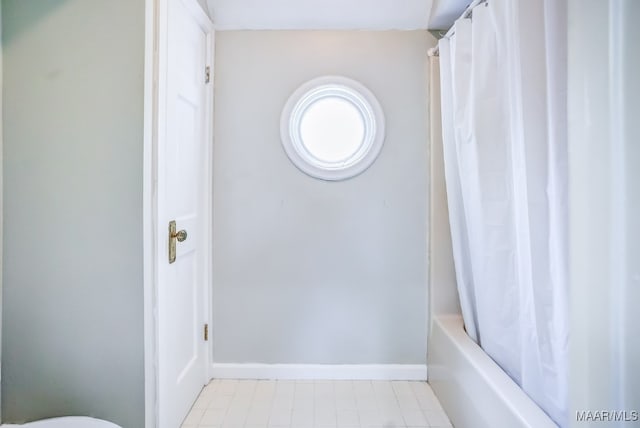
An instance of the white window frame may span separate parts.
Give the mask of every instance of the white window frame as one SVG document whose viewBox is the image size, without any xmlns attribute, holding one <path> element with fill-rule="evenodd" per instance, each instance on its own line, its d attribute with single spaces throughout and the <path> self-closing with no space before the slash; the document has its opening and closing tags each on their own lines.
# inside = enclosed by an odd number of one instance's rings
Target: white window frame
<svg viewBox="0 0 640 428">
<path fill-rule="evenodd" d="M 331 181 L 344 180 L 359 175 L 372 165 L 380 153 L 385 139 L 385 118 L 381 105 L 375 96 L 369 89 L 359 82 L 342 76 L 323 76 L 308 81 L 298 88 L 288 99 L 282 112 L 280 126 L 283 148 L 294 165 L 303 172 L 315 178 Z M 351 156 L 340 162 L 326 162 L 314 156 L 307 149 L 303 143 L 301 132 L 301 121 L 307 109 L 315 103 L 327 97 L 338 98 L 348 102 L 358 110 L 362 117 L 365 131 L 363 141 L 358 150 Z"/>
</svg>

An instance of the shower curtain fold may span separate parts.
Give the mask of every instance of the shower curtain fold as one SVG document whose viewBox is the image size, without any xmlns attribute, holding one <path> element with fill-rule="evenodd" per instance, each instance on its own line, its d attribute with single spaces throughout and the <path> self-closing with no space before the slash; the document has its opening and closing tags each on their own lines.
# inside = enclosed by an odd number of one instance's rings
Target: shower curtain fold
<svg viewBox="0 0 640 428">
<path fill-rule="evenodd" d="M 456 21 L 454 36 L 439 41 L 445 171 L 456 275 L 466 332 L 561 426 L 567 425 L 567 356 L 568 324 L 567 233 L 566 42 L 562 34 L 566 19 L 566 3 L 553 0 L 517 1 L 492 0 L 473 9 L 473 18 Z"/>
</svg>

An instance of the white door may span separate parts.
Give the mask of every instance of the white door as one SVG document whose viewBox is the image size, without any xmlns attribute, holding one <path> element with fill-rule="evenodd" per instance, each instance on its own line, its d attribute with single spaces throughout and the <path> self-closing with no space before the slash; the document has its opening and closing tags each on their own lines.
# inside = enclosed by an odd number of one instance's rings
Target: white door
<svg viewBox="0 0 640 428">
<path fill-rule="evenodd" d="M 166 57 L 160 63 L 161 72 L 159 97 L 158 170 L 158 277 L 157 285 L 158 371 L 158 427 L 163 428 L 178 428 L 206 382 L 206 351 L 203 331 L 206 320 L 205 305 L 207 275 L 205 258 L 208 235 L 206 197 L 208 170 L 207 166 L 208 152 L 206 133 L 207 87 L 205 68 L 207 56 L 207 33 L 198 22 L 193 9 L 186 0 L 167 0 L 167 12 L 164 17 L 166 40 Z M 170 238 L 169 223 L 175 220 L 176 234 Z M 175 246 L 175 260 L 170 260 L 171 240 Z"/>
</svg>

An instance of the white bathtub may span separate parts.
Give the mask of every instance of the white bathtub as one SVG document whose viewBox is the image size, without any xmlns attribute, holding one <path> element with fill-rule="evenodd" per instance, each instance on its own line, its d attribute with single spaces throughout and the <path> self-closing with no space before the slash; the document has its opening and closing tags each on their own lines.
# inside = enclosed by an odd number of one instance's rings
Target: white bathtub
<svg viewBox="0 0 640 428">
<path fill-rule="evenodd" d="M 120 428 L 119 426 L 110 422 L 89 417 L 73 416 L 68 417 L 62 417 L 39 420 L 20 425 L 10 424 L 6 424 L 0 425 L 0 428 Z"/>
<path fill-rule="evenodd" d="M 557 428 L 557 426 L 477 344 L 470 339 L 464 330 L 461 315 L 440 315 L 433 320 L 429 342 L 428 368 L 429 382 L 454 426 L 460 428 Z"/>
</svg>

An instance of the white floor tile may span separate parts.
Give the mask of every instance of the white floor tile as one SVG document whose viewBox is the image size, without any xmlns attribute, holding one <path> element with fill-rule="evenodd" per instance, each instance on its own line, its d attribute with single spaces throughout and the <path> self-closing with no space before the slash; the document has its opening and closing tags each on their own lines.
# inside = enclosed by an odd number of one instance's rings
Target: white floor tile
<svg viewBox="0 0 640 428">
<path fill-rule="evenodd" d="M 394 426 L 405 426 L 405 422 L 403 417 L 400 411 L 394 409 L 390 410 L 388 409 L 384 409 L 380 411 L 381 419 L 384 427 L 389 425 Z"/>
<path fill-rule="evenodd" d="M 314 384 L 315 394 L 316 397 L 335 397 L 335 393 L 334 386 L 333 382 L 328 381 L 326 382 L 317 382 Z"/>
<path fill-rule="evenodd" d="M 452 428 L 451 423 L 429 385 L 425 382 L 387 381 L 323 381 L 303 380 L 299 381 L 241 380 L 225 380 L 213 380 L 204 388 L 184 422 L 181 428 L 408 428 Z"/>
<path fill-rule="evenodd" d="M 249 407 L 241 407 L 237 408 L 230 408 L 225 416 L 223 421 L 223 425 L 244 425 L 249 411 Z"/>
<path fill-rule="evenodd" d="M 335 410 L 331 411 L 326 409 L 316 409 L 315 413 L 314 422 L 315 426 L 325 426 L 323 427 L 334 426 L 334 428 L 337 424 L 337 418 Z"/>
<path fill-rule="evenodd" d="M 358 395 L 374 395 L 374 391 L 373 386 L 371 381 L 353 381 L 354 392 Z"/>
<path fill-rule="evenodd" d="M 193 408 L 189 413 L 183 422 L 183 425 L 198 425 L 200 422 L 205 411 L 204 409 L 197 409 Z"/>
<path fill-rule="evenodd" d="M 294 399 L 293 395 L 288 395 L 284 396 L 276 395 L 273 399 L 272 403 L 272 407 L 275 408 L 287 408 L 291 409 L 292 408 L 294 403 Z"/>
<path fill-rule="evenodd" d="M 364 408 L 377 407 L 378 403 L 378 402 L 375 396 L 356 396 L 356 404 L 359 409 Z"/>
<path fill-rule="evenodd" d="M 349 393 L 353 392 L 353 385 L 352 381 L 336 381 L 332 384 L 334 384 L 334 390 L 337 395 L 341 393 L 345 393 L 345 392 Z"/>
<path fill-rule="evenodd" d="M 413 391 L 411 387 L 411 383 L 407 381 L 392 381 L 392 386 L 394 390 L 397 395 L 413 395 Z"/>
<path fill-rule="evenodd" d="M 377 407 L 370 407 L 368 408 L 359 408 L 358 411 L 360 423 L 363 426 L 369 426 L 382 425 L 381 418 Z"/>
<path fill-rule="evenodd" d="M 199 425 L 213 426 L 217 425 L 221 425 L 223 421 L 227 410 L 225 409 L 209 409 L 204 412 L 202 417 L 199 422 Z"/>
<path fill-rule="evenodd" d="M 417 427 L 428 426 L 429 424 L 422 411 L 418 410 L 403 410 L 402 414 L 405 423 L 407 427 Z"/>
<path fill-rule="evenodd" d="M 357 409 L 357 403 L 354 397 L 344 396 L 337 396 L 336 399 L 336 409 L 339 410 L 353 410 Z"/>
<path fill-rule="evenodd" d="M 200 395 L 196 401 L 193 405 L 194 410 L 195 409 L 204 409 L 208 408 L 213 398 L 210 394 L 200 394 Z"/>
<path fill-rule="evenodd" d="M 293 395 L 295 388 L 296 383 L 292 381 L 276 381 L 276 383 L 275 390 L 276 394 L 289 394 Z"/>
<path fill-rule="evenodd" d="M 359 419 L 357 410 L 337 410 L 337 425 L 342 428 L 352 426 L 358 426 L 360 422 Z"/>
<path fill-rule="evenodd" d="M 221 396 L 226 395 L 234 395 L 237 387 L 237 380 L 229 380 L 225 379 L 220 382 L 215 389 L 215 395 Z"/>
<path fill-rule="evenodd" d="M 294 398 L 293 405 L 294 410 L 300 410 L 313 409 L 315 404 L 315 401 L 313 397 L 309 397 L 303 396 L 305 397 L 298 397 Z"/>
<path fill-rule="evenodd" d="M 269 426 L 286 426 L 291 424 L 292 409 L 291 408 L 273 408 L 269 418 Z"/>
<path fill-rule="evenodd" d="M 272 395 L 275 393 L 276 387 L 276 381 L 265 380 L 261 380 L 257 382 L 255 392 L 256 395 Z"/>
<path fill-rule="evenodd" d="M 299 383 L 295 385 L 295 397 L 313 397 L 315 388 L 313 383 Z"/>
<path fill-rule="evenodd" d="M 314 421 L 314 409 L 312 405 L 311 407 L 299 409 L 300 408 L 294 408 L 291 418 L 291 426 L 306 426 L 313 425 Z"/>
<path fill-rule="evenodd" d="M 373 381 L 372 383 L 372 387 L 376 395 L 394 395 L 395 392 L 390 382 L 386 381 Z"/>
<path fill-rule="evenodd" d="M 260 407 L 252 406 L 249 410 L 247 415 L 246 424 L 249 425 L 268 425 L 269 419 L 271 412 L 271 408 L 266 406 Z"/>
<path fill-rule="evenodd" d="M 207 408 L 212 409 L 224 409 L 228 408 L 232 400 L 233 396 L 229 395 L 220 396 L 214 395 L 216 396 L 211 397 L 211 399 L 208 403 L 208 404 Z"/>
<path fill-rule="evenodd" d="M 397 394 L 397 401 L 400 407 L 404 409 L 416 409 L 414 410 L 420 409 L 420 405 L 416 398 L 413 394 Z"/>
<path fill-rule="evenodd" d="M 444 411 L 425 411 L 425 415 L 427 420 L 428 420 L 429 424 L 435 427 L 446 427 L 451 425 L 450 421 Z"/>
<path fill-rule="evenodd" d="M 243 396 L 234 396 L 231 402 L 228 407 L 231 410 L 237 411 L 242 410 L 246 412 L 252 404 L 252 400 L 251 397 Z"/>
</svg>

